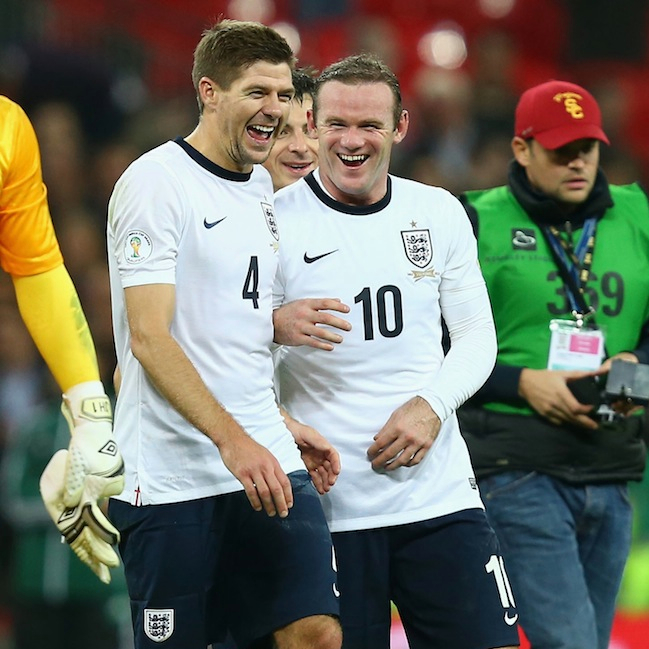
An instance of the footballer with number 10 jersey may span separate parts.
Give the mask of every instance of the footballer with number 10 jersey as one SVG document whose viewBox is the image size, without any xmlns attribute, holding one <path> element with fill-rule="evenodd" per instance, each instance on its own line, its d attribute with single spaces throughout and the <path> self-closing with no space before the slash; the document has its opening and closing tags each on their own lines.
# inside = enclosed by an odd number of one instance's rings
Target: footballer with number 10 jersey
<svg viewBox="0 0 649 649">
<path fill-rule="evenodd" d="M 280 233 L 280 266 L 274 297 L 275 305 L 307 297 L 336 297 L 352 307 L 349 318 L 353 328 L 330 354 L 307 346 L 283 348 L 278 370 L 281 401 L 292 416 L 316 428 L 340 451 L 342 469 L 336 485 L 323 499 L 331 532 L 378 528 L 425 520 L 472 508 L 483 508 L 466 447 L 458 427 L 455 410 L 482 385 L 491 370 L 495 356 L 495 339 L 489 299 L 477 261 L 476 243 L 463 207 L 448 191 L 389 175 L 387 193 L 381 201 L 367 206 L 352 206 L 335 201 L 321 186 L 318 170 L 274 195 Z M 394 410 L 416 395 L 425 398 L 443 423 L 438 438 L 419 465 L 375 472 L 365 452 Z M 451 351 L 445 358 L 442 346 L 442 315 L 448 326 L 452 341 Z"/>
</svg>

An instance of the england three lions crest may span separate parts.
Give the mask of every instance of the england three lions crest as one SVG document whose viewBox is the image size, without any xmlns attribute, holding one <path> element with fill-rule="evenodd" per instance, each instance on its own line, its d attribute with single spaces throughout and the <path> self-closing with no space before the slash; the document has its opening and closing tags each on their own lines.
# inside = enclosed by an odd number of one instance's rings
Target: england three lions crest
<svg viewBox="0 0 649 649">
<path fill-rule="evenodd" d="M 153 641 L 159 643 L 168 640 L 174 632 L 174 609 L 147 609 L 144 610 L 144 630 L 147 637 Z"/>
<path fill-rule="evenodd" d="M 279 241 L 279 231 L 277 225 L 276 218 L 274 213 L 273 206 L 265 202 L 261 202 L 261 205 L 267 225 L 272 235 L 276 241 Z"/>
<path fill-rule="evenodd" d="M 414 229 L 412 230 L 401 231 L 403 241 L 406 255 L 409 261 L 422 269 L 429 265 L 432 259 L 432 247 L 430 233 L 428 229 Z"/>
</svg>

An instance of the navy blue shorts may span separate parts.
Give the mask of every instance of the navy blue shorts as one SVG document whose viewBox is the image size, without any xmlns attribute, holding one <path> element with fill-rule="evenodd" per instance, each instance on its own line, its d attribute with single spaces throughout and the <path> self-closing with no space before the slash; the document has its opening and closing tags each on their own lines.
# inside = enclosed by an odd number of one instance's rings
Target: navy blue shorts
<svg viewBox="0 0 649 649">
<path fill-rule="evenodd" d="M 229 631 L 239 649 L 246 649 L 254 642 L 268 638 L 273 631 L 301 618 L 313 615 L 338 615 L 339 607 L 332 543 L 318 495 L 306 471 L 289 474 L 294 494 L 294 504 L 287 518 L 269 517 L 263 512 L 254 512 L 243 491 L 214 497 L 174 504 L 136 507 L 114 499 L 110 501 L 109 516 L 121 533 L 120 553 L 123 559 L 131 605 L 136 649 L 159 649 L 161 641 L 166 649 L 205 649 L 207 645 L 223 640 Z"/>
<path fill-rule="evenodd" d="M 411 649 L 486 649 L 519 645 L 517 613 L 496 537 L 482 510 L 472 509 L 430 520 L 392 527 L 333 534 L 339 573 L 341 620 L 343 631 L 343 649 L 388 649 L 390 644 L 391 600 L 397 606 Z"/>
</svg>

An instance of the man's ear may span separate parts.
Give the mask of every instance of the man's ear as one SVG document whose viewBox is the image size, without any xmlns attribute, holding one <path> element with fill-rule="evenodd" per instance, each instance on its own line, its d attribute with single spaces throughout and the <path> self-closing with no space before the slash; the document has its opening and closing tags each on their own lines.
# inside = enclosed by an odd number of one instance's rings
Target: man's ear
<svg viewBox="0 0 649 649">
<path fill-rule="evenodd" d="M 312 108 L 306 110 L 306 114 L 307 126 L 310 136 L 312 137 L 317 135 L 316 130 L 314 113 Z"/>
<path fill-rule="evenodd" d="M 395 133 L 394 142 L 397 143 L 401 142 L 405 137 L 407 133 L 409 126 L 409 112 L 404 109 L 401 113 L 395 129 Z"/>
<path fill-rule="evenodd" d="M 511 146 L 514 157 L 519 164 L 524 167 L 528 166 L 531 153 L 530 145 L 531 141 L 522 138 L 516 135 L 511 142 Z"/>
<path fill-rule="evenodd" d="M 218 85 L 211 79 L 207 77 L 202 77 L 199 82 L 198 87 L 198 92 L 204 105 L 212 105 L 218 94 Z"/>
</svg>

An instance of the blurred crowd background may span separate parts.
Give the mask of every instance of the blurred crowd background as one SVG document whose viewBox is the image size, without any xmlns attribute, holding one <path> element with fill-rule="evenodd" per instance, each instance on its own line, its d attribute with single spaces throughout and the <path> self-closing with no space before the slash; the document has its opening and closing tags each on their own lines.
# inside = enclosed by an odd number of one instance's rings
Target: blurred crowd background
<svg viewBox="0 0 649 649">
<path fill-rule="evenodd" d="M 649 1 L 641 0 L 311 0 L 0 0 L 0 92 L 21 103 L 32 120 L 40 142 L 44 175 L 53 219 L 68 268 L 78 289 L 95 340 L 105 385 L 110 386 L 114 363 L 105 244 L 106 205 L 115 180 L 135 156 L 173 137 L 188 135 L 197 121 L 197 109 L 190 77 L 193 49 L 203 30 L 221 17 L 258 20 L 276 27 L 291 43 L 301 64 L 322 67 L 352 52 L 375 51 L 398 73 L 411 122 L 410 133 L 395 151 L 392 172 L 458 192 L 505 183 L 515 104 L 523 89 L 553 77 L 584 84 L 598 99 L 611 146 L 603 148 L 602 164 L 611 182 L 649 181 Z M 79 575 L 40 505 L 37 477 L 54 450 L 68 445 L 58 414 L 60 398 L 20 320 L 9 278 L 0 273 L 0 649 L 29 649 L 28 639 L 20 646 L 12 640 L 16 625 L 48 628 L 48 646 L 57 649 L 54 633 L 66 634 L 66 617 L 78 617 L 82 602 L 90 603 L 83 616 L 97 630 L 92 614 L 100 606 L 117 629 L 105 647 L 128 649 L 128 607 L 119 573 L 111 590 Z M 646 481 L 632 489 L 637 511 L 636 540 L 620 601 L 621 613 L 649 617 L 649 499 Z"/>
</svg>

